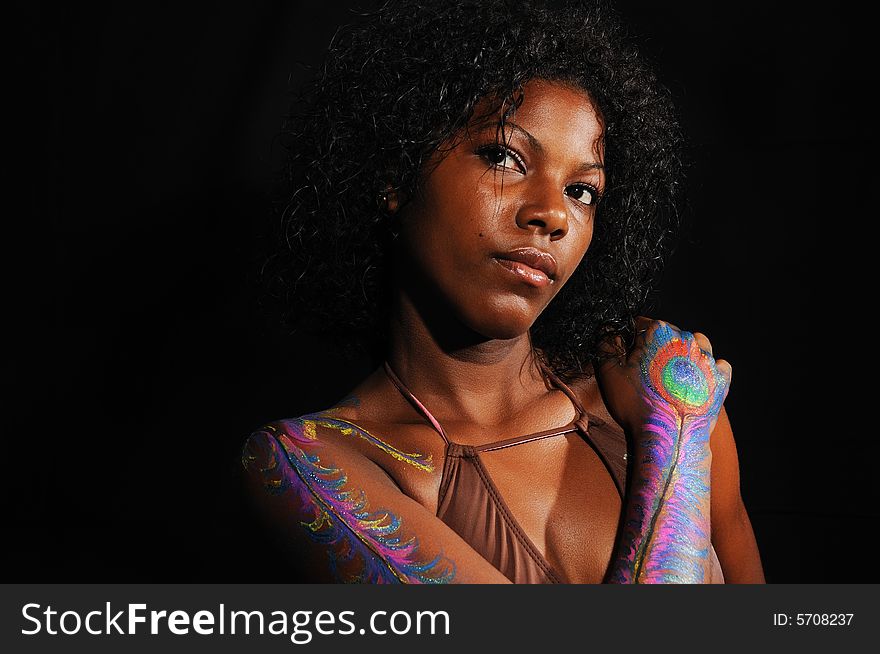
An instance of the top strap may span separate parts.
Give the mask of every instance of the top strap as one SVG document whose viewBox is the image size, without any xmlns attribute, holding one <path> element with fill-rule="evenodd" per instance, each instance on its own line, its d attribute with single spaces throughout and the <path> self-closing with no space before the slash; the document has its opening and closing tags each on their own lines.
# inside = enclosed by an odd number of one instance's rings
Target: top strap
<svg viewBox="0 0 880 654">
<path fill-rule="evenodd" d="M 442 426 L 430 412 L 408 389 L 394 372 L 386 360 L 384 364 L 385 371 L 393 383 L 404 396 L 430 423 L 448 445 L 450 442 Z"/>
<path fill-rule="evenodd" d="M 558 389 L 563 391 L 571 401 L 575 407 L 578 413 L 576 420 L 581 419 L 587 415 L 587 413 L 581 403 L 577 396 L 568 385 L 563 382 L 539 357 L 537 360 L 540 367 Z"/>
<path fill-rule="evenodd" d="M 448 446 L 451 442 L 441 424 L 404 384 L 394 372 L 386 360 L 383 365 L 388 376 L 401 393 L 429 422 L 440 435 Z M 587 414 L 575 393 L 547 366 L 538 358 L 538 365 L 549 378 L 555 387 L 563 392 L 570 400 L 578 413 L 575 419 L 571 424 L 576 425 L 587 431 L 586 418 Z M 567 427 L 553 429 L 485 444 L 476 449 L 481 450 L 499 449 L 524 442 L 545 438 L 567 432 L 569 428 Z"/>
</svg>

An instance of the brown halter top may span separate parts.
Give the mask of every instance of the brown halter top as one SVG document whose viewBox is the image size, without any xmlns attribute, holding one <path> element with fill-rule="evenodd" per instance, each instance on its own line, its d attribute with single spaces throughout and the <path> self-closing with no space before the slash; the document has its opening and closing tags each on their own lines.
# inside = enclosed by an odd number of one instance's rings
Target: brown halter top
<svg viewBox="0 0 880 654">
<path fill-rule="evenodd" d="M 540 553 L 516 521 L 482 463 L 481 456 L 486 453 L 538 440 L 576 432 L 591 446 L 608 469 L 622 498 L 626 479 L 626 442 L 624 433 L 585 411 L 573 391 L 546 367 L 542 367 L 552 383 L 569 397 L 577 412 L 574 420 L 565 426 L 476 446 L 464 445 L 450 441 L 444 429 L 425 406 L 410 392 L 386 362 L 385 369 L 389 377 L 405 398 L 419 411 L 447 443 L 439 494 L 437 516 L 514 583 L 560 583 L 564 581 Z"/>
<path fill-rule="evenodd" d="M 445 457 L 438 499 L 437 516 L 458 534 L 488 561 L 514 583 L 526 584 L 543 583 L 566 583 L 565 579 L 548 563 L 516 521 L 482 463 L 481 456 L 487 453 L 542 439 L 577 433 L 592 447 L 611 475 L 622 499 L 626 488 L 627 464 L 627 446 L 625 434 L 620 428 L 586 412 L 574 392 L 545 365 L 539 362 L 543 371 L 554 385 L 570 399 L 577 412 L 574 420 L 565 426 L 476 446 L 464 445 L 450 441 L 442 426 L 430 412 L 409 390 L 385 361 L 385 372 L 401 393 L 424 417 L 442 437 L 446 445 Z M 711 554 L 713 561 L 712 583 L 724 582 L 713 547 Z"/>
</svg>

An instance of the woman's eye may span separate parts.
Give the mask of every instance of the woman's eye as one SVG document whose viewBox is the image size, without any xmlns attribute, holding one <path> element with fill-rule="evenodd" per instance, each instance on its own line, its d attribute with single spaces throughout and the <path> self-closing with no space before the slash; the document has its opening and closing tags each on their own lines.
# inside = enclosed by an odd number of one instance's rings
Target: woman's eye
<svg viewBox="0 0 880 654">
<path fill-rule="evenodd" d="M 598 198 L 598 191 L 591 186 L 584 184 L 576 184 L 566 187 L 565 194 L 574 199 L 586 205 L 591 205 L 595 204 Z"/>
<path fill-rule="evenodd" d="M 478 150 L 478 154 L 488 161 L 491 164 L 498 167 L 524 170 L 524 166 L 521 159 L 511 150 L 499 145 L 489 145 L 483 147 Z"/>
</svg>

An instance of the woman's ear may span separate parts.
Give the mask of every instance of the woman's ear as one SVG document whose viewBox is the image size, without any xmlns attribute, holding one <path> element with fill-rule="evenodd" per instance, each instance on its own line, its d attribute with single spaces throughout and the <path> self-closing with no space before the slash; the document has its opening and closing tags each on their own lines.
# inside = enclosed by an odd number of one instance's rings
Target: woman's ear
<svg viewBox="0 0 880 654">
<path fill-rule="evenodd" d="M 399 208 L 399 197 L 397 193 L 393 191 L 389 191 L 385 193 L 386 201 L 385 205 L 388 213 L 392 214 L 396 213 Z"/>
<path fill-rule="evenodd" d="M 400 204 L 398 192 L 389 184 L 385 188 L 380 195 L 380 203 L 383 210 L 389 214 L 395 214 L 399 208 Z"/>
</svg>

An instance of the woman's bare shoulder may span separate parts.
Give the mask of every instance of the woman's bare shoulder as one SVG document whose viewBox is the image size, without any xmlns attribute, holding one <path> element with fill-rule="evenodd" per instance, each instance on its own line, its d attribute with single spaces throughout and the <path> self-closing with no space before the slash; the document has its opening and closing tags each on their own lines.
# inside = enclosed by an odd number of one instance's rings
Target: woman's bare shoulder
<svg viewBox="0 0 880 654">
<path fill-rule="evenodd" d="M 334 444 L 345 449 L 351 438 L 340 438 L 341 432 L 347 432 L 361 423 L 370 423 L 375 421 L 377 414 L 374 407 L 383 405 L 377 382 L 378 374 L 374 371 L 329 406 L 317 410 L 304 413 L 295 417 L 275 420 L 260 427 L 251 434 L 248 440 L 263 439 L 268 437 L 294 439 L 304 444 Z"/>
<path fill-rule="evenodd" d="M 600 419 L 604 423 L 612 425 L 622 429 L 610 414 L 598 383 L 594 374 L 580 376 L 575 378 L 568 384 L 580 401 L 586 412 Z"/>
<path fill-rule="evenodd" d="M 305 462 L 329 457 L 345 459 L 349 466 L 355 465 L 360 468 L 360 461 L 368 459 L 357 445 L 357 441 L 350 436 L 357 427 L 356 412 L 346 411 L 344 406 L 335 406 L 327 409 L 290 418 L 275 420 L 258 427 L 247 436 L 242 451 L 241 463 L 248 474 L 262 477 L 282 457 L 292 462 L 300 461 Z"/>
</svg>

